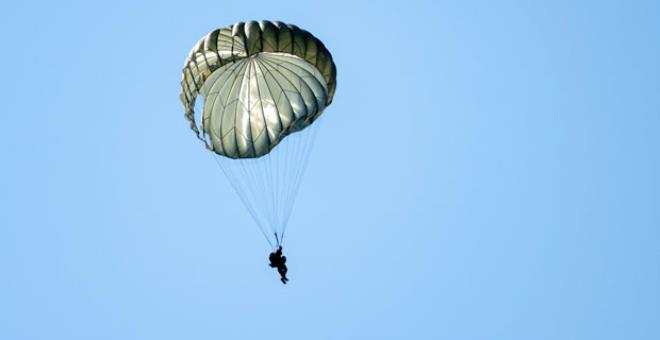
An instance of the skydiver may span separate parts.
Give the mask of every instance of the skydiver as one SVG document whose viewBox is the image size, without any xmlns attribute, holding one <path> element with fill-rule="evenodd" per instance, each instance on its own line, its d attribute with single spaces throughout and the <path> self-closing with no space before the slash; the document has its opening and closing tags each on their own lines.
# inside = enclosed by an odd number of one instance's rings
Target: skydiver
<svg viewBox="0 0 660 340">
<path fill-rule="evenodd" d="M 269 258 L 270 264 L 268 265 L 272 268 L 277 268 L 278 272 L 281 276 L 281 280 L 284 285 L 288 282 L 288 278 L 286 278 L 287 269 L 286 264 L 286 256 L 282 256 L 282 248 L 280 245 L 276 252 L 270 253 Z"/>
</svg>

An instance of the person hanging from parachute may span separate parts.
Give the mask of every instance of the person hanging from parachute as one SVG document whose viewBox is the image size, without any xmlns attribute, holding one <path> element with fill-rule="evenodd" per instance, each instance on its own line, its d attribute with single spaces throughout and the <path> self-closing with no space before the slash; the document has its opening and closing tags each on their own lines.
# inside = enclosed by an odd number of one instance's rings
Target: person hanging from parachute
<svg viewBox="0 0 660 340">
<path fill-rule="evenodd" d="M 288 270 L 286 264 L 286 256 L 283 256 L 282 251 L 282 246 L 279 246 L 277 251 L 270 253 L 269 258 L 270 264 L 268 265 L 272 268 L 277 268 L 278 273 L 281 275 L 281 280 L 283 284 L 286 284 L 288 281 L 286 274 Z"/>
<path fill-rule="evenodd" d="M 336 86 L 336 68 L 331 54 L 321 41 L 308 32 L 294 25 L 273 21 L 262 20 L 235 23 L 212 31 L 198 41 L 188 55 L 184 64 L 180 98 L 184 106 L 186 118 L 195 134 L 214 155 L 217 162 L 273 250 L 269 257 L 271 267 L 277 268 L 283 283 L 288 282 L 286 262 L 281 246 L 293 205 L 318 126 L 317 119 L 332 102 Z M 203 96 L 203 109 L 195 110 L 196 99 Z M 211 217 L 216 213 L 209 210 Z"/>
</svg>

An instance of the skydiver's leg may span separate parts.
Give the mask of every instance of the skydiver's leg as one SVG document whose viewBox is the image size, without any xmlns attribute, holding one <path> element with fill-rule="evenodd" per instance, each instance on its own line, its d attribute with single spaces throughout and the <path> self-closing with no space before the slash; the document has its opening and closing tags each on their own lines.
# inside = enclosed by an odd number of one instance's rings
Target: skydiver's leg
<svg viewBox="0 0 660 340">
<path fill-rule="evenodd" d="M 279 269 L 278 267 L 278 271 L 281 276 L 281 280 L 285 285 L 288 281 L 288 279 L 286 277 L 286 271 L 284 270 L 280 267 Z"/>
<path fill-rule="evenodd" d="M 283 281 L 288 281 L 288 277 L 287 279 L 286 274 L 288 270 L 289 269 L 285 266 L 287 265 L 282 265 L 282 266 L 278 268 L 278 272 L 279 272 L 281 276 Z"/>
</svg>

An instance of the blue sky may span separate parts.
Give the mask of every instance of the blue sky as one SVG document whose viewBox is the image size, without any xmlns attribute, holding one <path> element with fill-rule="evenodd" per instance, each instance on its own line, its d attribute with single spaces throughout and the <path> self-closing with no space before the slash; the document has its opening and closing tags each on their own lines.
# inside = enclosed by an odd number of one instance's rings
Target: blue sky
<svg viewBox="0 0 660 340">
<path fill-rule="evenodd" d="M 113 3 L 71 2 L 5 2 L 0 5 L 3 77 L 0 89 L 3 106 L 0 231 L 0 339 L 380 339 L 660 339 L 660 95 L 660 6 L 654 1 L 582 1 L 382 2 L 377 5 L 356 1 L 311 2 L 253 1 L 247 3 L 214 1 Z M 266 264 L 268 246 L 215 163 L 188 129 L 178 97 L 182 63 L 195 41 L 214 28 L 251 18 L 290 21 L 318 36 L 333 54 L 338 70 L 337 94 L 326 114 L 288 229 L 286 244 L 291 282 L 284 287 Z"/>
</svg>

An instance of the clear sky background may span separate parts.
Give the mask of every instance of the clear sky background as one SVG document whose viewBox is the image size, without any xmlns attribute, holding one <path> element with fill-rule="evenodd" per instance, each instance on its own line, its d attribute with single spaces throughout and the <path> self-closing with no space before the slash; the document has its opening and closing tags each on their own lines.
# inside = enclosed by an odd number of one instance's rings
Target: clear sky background
<svg viewBox="0 0 660 340">
<path fill-rule="evenodd" d="M 239 339 L 660 339 L 660 5 L 655 1 L 501 1 L 421 2 L 299 1 L 58 2 L 4 1 L 0 6 L 2 128 L 0 182 L 0 340 Z M 193 43 L 212 29 L 248 19 L 270 19 L 294 23 L 318 36 L 333 54 L 339 71 L 335 101 L 328 109 L 289 225 L 286 243 L 291 282 L 285 287 L 266 263 L 269 248 L 212 158 L 188 128 L 178 96 L 182 64 Z"/>
</svg>

